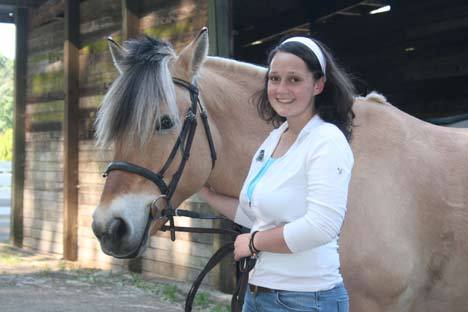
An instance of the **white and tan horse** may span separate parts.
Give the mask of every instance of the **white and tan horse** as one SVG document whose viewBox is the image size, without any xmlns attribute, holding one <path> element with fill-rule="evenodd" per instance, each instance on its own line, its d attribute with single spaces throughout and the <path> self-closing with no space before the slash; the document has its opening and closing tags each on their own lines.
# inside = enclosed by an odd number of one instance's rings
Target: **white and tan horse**
<svg viewBox="0 0 468 312">
<path fill-rule="evenodd" d="M 351 312 L 399 311 L 468 311 L 468 131 L 438 127 L 409 116 L 387 103 L 382 96 L 372 94 L 356 100 L 354 108 L 356 115 L 352 146 L 355 157 L 348 210 L 340 240 L 340 251 L 343 275 L 350 295 Z M 218 192 L 232 196 L 238 195 L 254 151 L 272 128 L 259 119 L 255 107 L 250 100 L 253 94 L 262 88 L 266 71 L 259 67 L 222 58 L 207 57 L 207 34 L 205 30 L 177 56 L 166 43 L 145 39 L 133 42 L 124 48 L 112 47 L 114 60 L 121 74 L 106 95 L 97 122 L 98 139 L 103 144 L 115 144 L 115 160 L 127 161 L 158 172 L 167 159 L 178 134 L 178 115 L 181 120 L 191 103 L 187 90 L 172 83 L 172 77 L 197 82 L 201 99 L 207 109 L 218 159 L 212 171 L 209 146 L 202 126 L 197 128 L 190 157 L 172 201 L 175 207 L 206 184 L 214 186 Z M 140 247 L 144 235 L 149 213 L 148 204 L 161 192 L 152 182 L 129 172 L 113 171 L 108 176 L 99 205 L 94 214 L 93 229 L 100 239 L 103 251 L 118 257 Z M 180 158 L 179 153 L 166 173 L 168 183 L 177 168 Z M 119 218 L 119 226 L 111 226 Z"/>
</svg>

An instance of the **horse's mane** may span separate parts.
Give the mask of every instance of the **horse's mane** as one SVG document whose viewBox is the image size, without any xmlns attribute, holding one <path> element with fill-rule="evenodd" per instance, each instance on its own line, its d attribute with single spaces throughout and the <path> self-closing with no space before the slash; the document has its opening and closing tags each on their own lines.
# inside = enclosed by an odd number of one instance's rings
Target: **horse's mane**
<svg viewBox="0 0 468 312">
<path fill-rule="evenodd" d="M 177 128 L 180 122 L 175 97 L 175 92 L 169 67 L 169 62 L 175 58 L 175 52 L 169 43 L 147 37 L 126 41 L 123 46 L 122 53 L 123 58 L 119 64 L 122 71 L 121 75 L 113 82 L 103 100 L 95 121 L 97 143 L 102 146 L 108 146 L 117 140 L 123 139 L 138 146 L 142 146 L 148 142 L 154 133 L 163 116 L 169 115 Z"/>
<path fill-rule="evenodd" d="M 379 93 L 375 91 L 372 91 L 364 97 L 360 96 L 356 97 L 357 100 L 361 100 L 366 101 L 375 102 L 379 104 L 388 104 L 386 97 Z"/>
</svg>

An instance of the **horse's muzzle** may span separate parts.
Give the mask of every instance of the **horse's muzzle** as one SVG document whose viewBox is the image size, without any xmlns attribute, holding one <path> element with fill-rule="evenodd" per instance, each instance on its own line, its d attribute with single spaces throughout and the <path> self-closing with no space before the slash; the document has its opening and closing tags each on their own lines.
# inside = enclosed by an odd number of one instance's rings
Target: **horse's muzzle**
<svg viewBox="0 0 468 312">
<path fill-rule="evenodd" d="M 93 221 L 92 228 L 94 233 L 100 243 L 102 251 L 106 254 L 113 257 L 127 259 L 136 257 L 142 253 L 145 249 L 148 237 L 148 233 L 144 233 L 139 244 L 136 245 L 129 242 L 128 238 L 131 233 L 130 227 L 126 224 L 124 220 L 120 218 L 114 218 L 103 228 L 99 227 L 97 223 Z M 147 221 L 151 224 L 151 219 Z"/>
</svg>

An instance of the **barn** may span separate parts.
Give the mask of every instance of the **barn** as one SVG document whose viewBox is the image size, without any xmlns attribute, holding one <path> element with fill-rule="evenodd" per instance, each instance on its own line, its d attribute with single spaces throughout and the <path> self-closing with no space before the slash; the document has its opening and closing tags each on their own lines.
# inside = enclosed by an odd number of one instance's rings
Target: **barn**
<svg viewBox="0 0 468 312">
<path fill-rule="evenodd" d="M 135 36 L 148 35 L 169 40 L 178 51 L 195 36 L 201 27 L 209 25 L 210 55 L 225 56 L 263 65 L 269 49 L 283 37 L 294 34 L 310 34 L 326 43 L 349 72 L 354 76 L 359 92 L 363 94 L 373 90 L 381 91 L 395 106 L 422 119 L 427 119 L 459 115 L 467 112 L 468 46 L 465 36 L 468 29 L 468 5 L 467 1 L 417 0 L 412 1 L 392 0 L 339 1 L 275 0 L 81 0 L 0 0 L 0 21 L 15 23 L 17 27 L 15 74 L 15 121 L 14 138 L 12 240 L 16 246 L 52 254 L 93 267 L 140 272 L 147 275 L 191 282 L 223 239 L 206 234 L 180 234 L 173 243 L 166 233 L 160 233 L 152 238 L 147 252 L 140 258 L 130 261 L 113 259 L 103 254 L 91 230 L 92 215 L 104 183 L 101 173 L 112 156 L 112 150 L 100 150 L 95 146 L 93 124 L 97 109 L 109 85 L 117 75 L 107 48 L 106 37 L 111 36 L 118 42 Z M 208 277 L 206 284 L 228 292 L 233 286 L 232 260 L 227 260 Z M 211 209 L 195 195 L 184 203 L 185 208 L 207 212 Z M 178 220 L 178 225 L 215 227 L 222 225 L 217 221 Z"/>
</svg>

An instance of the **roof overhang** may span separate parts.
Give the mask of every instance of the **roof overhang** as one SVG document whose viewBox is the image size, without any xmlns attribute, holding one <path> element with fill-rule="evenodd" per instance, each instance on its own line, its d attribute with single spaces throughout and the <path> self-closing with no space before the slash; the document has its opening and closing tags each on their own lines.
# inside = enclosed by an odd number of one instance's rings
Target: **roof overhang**
<svg viewBox="0 0 468 312">
<path fill-rule="evenodd" d="M 15 10 L 18 8 L 33 8 L 38 6 L 44 2 L 44 0 L 0 0 L 0 23 L 15 23 Z"/>
</svg>

